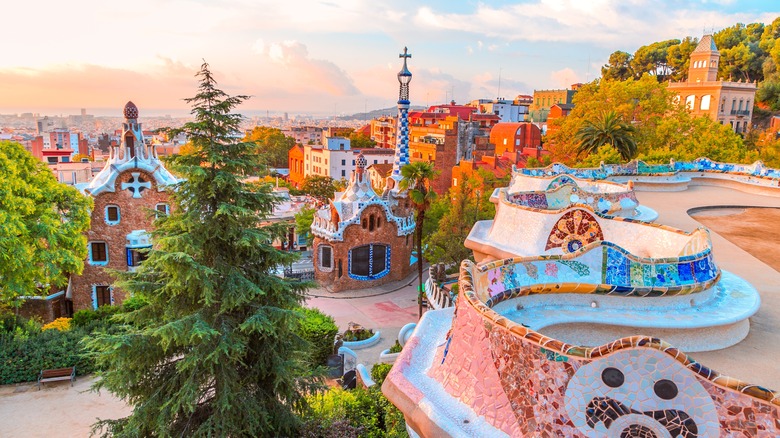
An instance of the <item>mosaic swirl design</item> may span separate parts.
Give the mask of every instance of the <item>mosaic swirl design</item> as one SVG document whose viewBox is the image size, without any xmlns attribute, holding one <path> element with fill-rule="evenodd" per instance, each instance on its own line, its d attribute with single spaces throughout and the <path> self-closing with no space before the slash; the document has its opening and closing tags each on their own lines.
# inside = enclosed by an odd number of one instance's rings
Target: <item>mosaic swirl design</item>
<svg viewBox="0 0 780 438">
<path fill-rule="evenodd" d="M 667 436 L 688 438 L 718 436 L 720 431 L 717 413 L 713 400 L 693 374 L 678 362 L 659 351 L 649 350 L 624 350 L 591 362 L 579 368 L 568 383 L 565 395 L 565 409 L 576 427 L 586 435 L 595 437 L 620 436 L 642 436 L 659 437 Z"/>
<path fill-rule="evenodd" d="M 603 233 L 600 226 L 594 217 L 584 210 L 576 209 L 565 214 L 560 218 L 551 231 L 546 244 L 545 250 L 560 247 L 564 253 L 569 253 L 574 252 L 593 242 L 600 241 L 604 239 Z"/>
<path fill-rule="evenodd" d="M 722 388 L 770 403 L 780 409 L 780 394 L 772 390 L 725 376 L 700 364 L 675 347 L 657 338 L 645 336 L 635 336 L 622 338 L 608 344 L 592 348 L 573 345 L 545 336 L 538 332 L 508 319 L 490 308 L 494 303 L 485 303 L 475 290 L 474 274 L 478 269 L 473 262 L 466 260 L 461 265 L 459 284 L 460 294 L 459 305 L 466 305 L 475 311 L 480 314 L 487 324 L 496 325 L 508 331 L 514 339 L 510 342 L 530 343 L 556 355 L 567 357 L 594 360 L 621 351 L 639 348 L 657 350 L 676 361 L 684 368 L 698 375 L 699 379 L 709 382 L 716 388 Z M 710 394 L 718 389 L 709 389 Z M 780 432 L 780 424 L 775 428 Z M 571 289 L 576 293 L 576 287 Z"/>
</svg>

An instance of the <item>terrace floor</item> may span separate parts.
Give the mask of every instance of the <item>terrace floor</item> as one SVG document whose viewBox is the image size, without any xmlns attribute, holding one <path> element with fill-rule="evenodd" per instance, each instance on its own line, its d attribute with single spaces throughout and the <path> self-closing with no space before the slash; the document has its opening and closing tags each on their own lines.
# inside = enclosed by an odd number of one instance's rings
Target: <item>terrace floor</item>
<svg viewBox="0 0 780 438">
<path fill-rule="evenodd" d="M 759 310 L 750 320 L 750 332 L 742 342 L 726 349 L 690 354 L 694 359 L 719 372 L 741 380 L 760 385 L 776 390 L 780 389 L 780 287 L 780 271 L 760 259 L 769 260 L 773 258 L 776 267 L 778 258 L 773 255 L 780 246 L 780 233 L 777 213 L 769 209 L 760 209 L 748 215 L 741 214 L 741 209 L 731 210 L 735 215 L 713 210 L 696 213 L 697 219 L 688 214 L 689 209 L 717 206 L 774 207 L 780 208 L 780 198 L 761 196 L 725 188 L 705 186 L 691 186 L 688 190 L 681 192 L 636 192 L 640 203 L 656 210 L 660 214 L 656 222 L 690 231 L 703 224 L 712 226 L 711 233 L 715 261 L 722 268 L 748 281 L 758 290 L 762 301 Z"/>
</svg>

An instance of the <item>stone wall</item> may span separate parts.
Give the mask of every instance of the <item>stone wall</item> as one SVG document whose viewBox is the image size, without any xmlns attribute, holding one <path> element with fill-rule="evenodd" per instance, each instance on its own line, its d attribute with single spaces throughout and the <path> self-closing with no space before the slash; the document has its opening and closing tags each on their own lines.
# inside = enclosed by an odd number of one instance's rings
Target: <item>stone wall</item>
<svg viewBox="0 0 780 438">
<path fill-rule="evenodd" d="M 106 241 L 108 253 L 108 263 L 104 265 L 92 265 L 87 259 L 82 275 L 72 277 L 72 298 L 74 311 L 93 308 L 92 289 L 93 285 L 111 285 L 115 278 L 107 271 L 110 269 L 126 271 L 128 267 L 126 253 L 127 235 L 134 230 L 144 230 L 151 231 L 154 214 L 155 205 L 159 203 L 169 203 L 169 193 L 158 191 L 156 182 L 153 176 L 138 169 L 123 172 L 117 178 L 115 184 L 115 192 L 103 192 L 94 198 L 94 208 L 91 214 L 91 227 L 86 233 L 88 242 L 95 241 Z M 151 181 L 152 188 L 141 191 L 141 198 L 134 198 L 131 190 L 121 190 L 123 182 L 129 182 L 132 178 L 131 172 L 138 172 L 145 181 Z M 118 205 L 120 210 L 120 222 L 111 226 L 106 222 L 105 211 L 107 205 Z M 114 287 L 112 296 L 115 304 L 120 304 L 126 297 L 126 292 Z"/>
<path fill-rule="evenodd" d="M 313 261 L 315 269 L 315 279 L 323 286 L 327 287 L 334 292 L 367 288 L 403 279 L 411 273 L 414 266 L 410 266 L 410 257 L 414 244 L 413 234 L 398 237 L 396 223 L 388 222 L 383 208 L 377 205 L 371 205 L 362 210 L 360 223 L 347 226 L 343 235 L 343 241 L 329 242 L 319 237 L 314 237 L 313 248 Z M 370 243 L 376 243 L 388 245 L 391 253 L 390 270 L 388 274 L 375 280 L 361 280 L 349 277 L 349 253 L 350 249 Z M 329 270 L 320 269 L 320 245 L 328 245 L 332 247 L 333 268 Z M 367 226 L 364 228 L 363 223 L 368 221 L 370 215 L 381 219 L 381 224 L 371 232 Z"/>
</svg>

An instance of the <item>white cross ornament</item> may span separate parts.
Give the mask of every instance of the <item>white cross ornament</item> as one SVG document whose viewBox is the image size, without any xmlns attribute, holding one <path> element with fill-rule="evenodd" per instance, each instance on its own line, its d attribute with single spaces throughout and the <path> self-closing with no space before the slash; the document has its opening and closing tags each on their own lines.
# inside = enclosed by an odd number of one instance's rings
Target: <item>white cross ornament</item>
<svg viewBox="0 0 780 438">
<path fill-rule="evenodd" d="M 142 181 L 139 172 L 131 172 L 132 177 L 131 182 L 125 182 L 121 183 L 121 190 L 130 189 L 133 194 L 133 198 L 141 198 L 141 192 L 143 188 L 151 189 L 151 183 L 147 181 Z"/>
</svg>

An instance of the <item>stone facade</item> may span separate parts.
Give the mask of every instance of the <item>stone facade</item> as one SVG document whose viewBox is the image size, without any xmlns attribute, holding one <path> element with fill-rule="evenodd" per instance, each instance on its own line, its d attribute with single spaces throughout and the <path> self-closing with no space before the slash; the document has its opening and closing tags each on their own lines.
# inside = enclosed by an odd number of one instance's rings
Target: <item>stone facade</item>
<svg viewBox="0 0 780 438">
<path fill-rule="evenodd" d="M 125 121 L 120 144 L 111 146 L 109 158 L 104 167 L 89 184 L 77 186 L 84 194 L 93 198 L 94 207 L 91 213 L 91 227 L 86 233 L 89 253 L 82 274 L 73 276 L 67 298 L 72 301 L 72 310 L 92 309 L 104 304 L 120 304 L 126 297 L 126 293 L 112 286 L 115 279 L 110 270 L 126 271 L 144 256 L 133 249 L 151 246 L 144 236 L 140 245 L 136 239 L 150 231 L 156 214 L 163 214 L 170 210 L 169 193 L 165 191 L 166 187 L 178 181 L 168 172 L 159 160 L 155 146 L 145 141 L 141 124 L 137 122 L 138 109 L 131 101 L 124 108 Z M 96 288 L 107 287 L 98 300 Z M 92 244 L 104 244 L 106 257 L 102 257 L 102 248 Z"/>
<path fill-rule="evenodd" d="M 413 234 L 398 235 L 398 226 L 393 222 L 387 220 L 384 208 L 378 205 L 370 205 L 363 210 L 360 216 L 360 222 L 345 227 L 342 242 L 331 242 L 320 237 L 315 237 L 313 244 L 313 261 L 315 268 L 315 279 L 322 285 L 335 292 L 373 287 L 392 281 L 402 280 L 412 272 L 414 266 L 410 264 L 410 258 L 414 243 Z M 389 272 L 378 278 L 370 280 L 356 279 L 350 272 L 350 251 L 354 248 L 368 244 L 386 245 L 390 250 Z M 330 247 L 332 251 L 331 262 L 331 268 L 323 267 L 321 258 L 322 252 L 321 246 Z M 369 228 L 371 222 L 375 223 L 373 229 Z"/>
<path fill-rule="evenodd" d="M 115 192 L 103 192 L 94 198 L 94 208 L 91 214 L 91 225 L 86 234 L 88 242 L 106 242 L 108 256 L 108 262 L 104 264 L 92 264 L 88 259 L 85 263 L 82 275 L 73 277 L 72 282 L 74 311 L 93 307 L 93 287 L 97 285 L 111 285 L 115 278 L 107 270 L 127 271 L 128 263 L 126 251 L 127 237 L 133 230 L 144 230 L 151 231 L 154 218 L 153 211 L 158 204 L 169 204 L 169 193 L 158 191 L 157 183 L 148 173 L 135 168 L 121 173 L 116 179 Z M 142 191 L 142 198 L 134 198 L 130 190 L 121 190 L 122 183 L 128 183 L 133 177 L 133 173 L 138 173 L 144 180 L 152 182 L 151 189 Z M 106 210 L 107 206 L 119 206 L 120 221 L 111 225 L 106 219 Z M 120 304 L 126 298 L 126 294 L 118 288 L 112 288 L 113 304 Z"/>
</svg>

